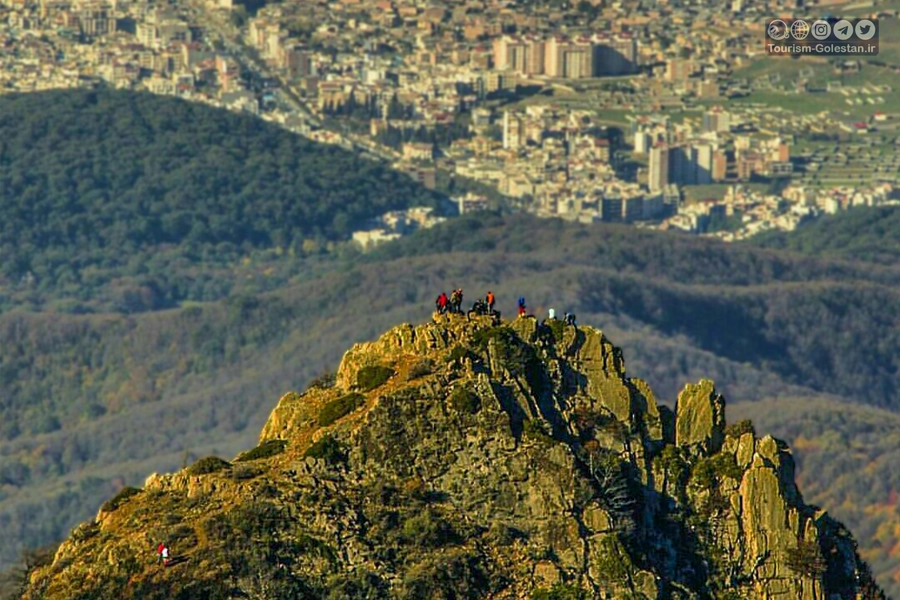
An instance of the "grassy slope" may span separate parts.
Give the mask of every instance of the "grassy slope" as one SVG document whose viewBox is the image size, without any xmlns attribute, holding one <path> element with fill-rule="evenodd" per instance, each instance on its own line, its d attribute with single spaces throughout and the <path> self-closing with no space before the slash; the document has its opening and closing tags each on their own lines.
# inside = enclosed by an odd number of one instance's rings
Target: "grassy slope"
<svg viewBox="0 0 900 600">
<path fill-rule="evenodd" d="M 118 480 L 139 484 L 146 473 L 182 465 L 185 450 L 195 457 L 213 453 L 228 457 L 254 444 L 260 425 L 281 392 L 301 388 L 312 376 L 335 364 L 351 342 L 371 338 L 397 322 L 427 320 L 436 291 L 462 285 L 468 297 L 490 288 L 497 294 L 500 309 L 510 315 L 516 298 L 524 292 L 534 312 L 574 310 L 582 320 L 600 325 L 624 349 L 629 372 L 648 379 L 662 400 L 670 402 L 684 382 L 712 376 L 729 399 L 748 400 L 790 395 L 802 407 L 810 397 L 844 389 L 852 401 L 885 402 L 871 387 L 894 388 L 892 373 L 859 369 L 866 361 L 884 362 L 897 355 L 896 342 L 882 334 L 893 322 L 871 325 L 885 316 L 873 308 L 893 301 L 900 275 L 894 270 L 823 261 L 617 227 L 588 227 L 520 217 L 491 218 L 478 222 L 461 220 L 426 236 L 413 237 L 351 266 L 335 259 L 331 270 L 254 301 L 240 298 L 183 309 L 125 317 L 4 316 L 21 324 L 6 330 L 27 332 L 16 346 L 49 370 L 37 379 L 52 379 L 53 373 L 78 371 L 80 386 L 51 388 L 44 405 L 48 414 L 58 415 L 61 429 L 33 437 L 24 435 L 0 444 L 4 465 L 23 464 L 32 474 L 24 486 L 1 485 L 0 520 L 19 514 L 6 526 L 20 540 L 50 539 L 92 513 Z M 850 314 L 872 338 L 835 333 L 852 293 L 865 289 L 875 300 Z M 818 377 L 798 358 L 820 345 L 835 369 Z M 838 517 L 865 529 L 868 523 L 823 493 L 822 501 Z M 53 333 L 60 327 L 80 327 L 91 333 L 66 337 Z M 870 557 L 881 573 L 900 561 Z M 858 505 L 871 500 L 865 488 L 859 487 Z M 844 435 L 853 436 L 853 420 L 845 423 Z M 841 292 L 822 301 L 823 289 Z M 103 398 L 102 413 L 90 405 Z M 785 415 L 794 404 L 784 404 L 779 413 Z M 25 370 L 26 380 L 41 372 Z M 33 421 L 24 417 L 23 430 Z"/>
</svg>

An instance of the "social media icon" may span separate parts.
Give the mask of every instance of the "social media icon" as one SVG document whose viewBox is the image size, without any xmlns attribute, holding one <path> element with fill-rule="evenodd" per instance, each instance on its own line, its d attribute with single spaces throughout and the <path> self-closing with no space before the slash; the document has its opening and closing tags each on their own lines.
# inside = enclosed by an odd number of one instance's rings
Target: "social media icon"
<svg viewBox="0 0 900 600">
<path fill-rule="evenodd" d="M 767 35 L 773 40 L 779 41 L 787 38 L 790 34 L 785 22 L 779 19 L 777 19 L 770 22 L 767 28 Z"/>
<path fill-rule="evenodd" d="M 821 41 L 827 39 L 831 34 L 831 25 L 826 21 L 821 19 L 814 22 L 811 28 L 811 33 L 814 38 Z"/>
<path fill-rule="evenodd" d="M 810 31 L 810 26 L 804 19 L 798 19 L 793 21 L 790 27 L 791 36 L 795 39 L 799 41 L 806 39 Z"/>
<path fill-rule="evenodd" d="M 835 23 L 832 30 L 837 39 L 844 41 L 850 38 L 854 32 L 854 27 L 848 20 L 843 19 Z"/>
<path fill-rule="evenodd" d="M 861 40 L 868 40 L 873 38 L 876 32 L 876 26 L 870 19 L 862 19 L 857 22 L 855 29 L 856 36 Z"/>
</svg>

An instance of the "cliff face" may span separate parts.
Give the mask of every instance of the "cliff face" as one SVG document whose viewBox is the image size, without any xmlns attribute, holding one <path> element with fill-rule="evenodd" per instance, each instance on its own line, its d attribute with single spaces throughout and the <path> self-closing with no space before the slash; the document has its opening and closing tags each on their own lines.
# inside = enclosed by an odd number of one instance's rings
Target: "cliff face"
<svg viewBox="0 0 900 600">
<path fill-rule="evenodd" d="M 23 598 L 626 598 L 794 598 L 808 600 L 884 597 L 859 559 L 852 536 L 824 512 L 804 504 L 794 482 L 792 458 L 784 444 L 770 437 L 759 439 L 748 422 L 725 427 L 725 403 L 709 380 L 685 387 L 673 412 L 658 404 L 646 383 L 626 376 L 622 354 L 596 329 L 522 319 L 496 326 L 489 321 L 443 316 L 433 324 L 398 326 L 375 341 L 348 350 L 334 379 L 282 397 L 262 432 L 260 446 L 229 463 L 208 458 L 179 473 L 148 478 L 145 489 L 124 494 L 105 505 L 95 522 L 84 524 L 59 549 L 53 563 L 34 570 Z M 155 564 L 154 549 L 165 540 L 176 559 L 168 568 Z"/>
</svg>

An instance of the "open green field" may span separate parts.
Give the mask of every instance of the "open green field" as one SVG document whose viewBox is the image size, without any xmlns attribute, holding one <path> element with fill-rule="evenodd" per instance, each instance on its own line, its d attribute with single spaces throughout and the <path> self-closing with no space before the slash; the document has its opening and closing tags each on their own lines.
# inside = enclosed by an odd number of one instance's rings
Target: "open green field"
<svg viewBox="0 0 900 600">
<path fill-rule="evenodd" d="M 551 96 L 539 94 L 533 95 L 511 104 L 508 108 L 517 109 L 523 109 L 529 106 L 548 105 L 555 105 L 578 110 L 592 110 L 601 123 L 623 127 L 628 125 L 627 117 L 636 114 L 632 111 L 624 109 L 608 109 L 598 108 L 596 100 L 588 93 L 568 92 L 556 88 Z"/>
<path fill-rule="evenodd" d="M 735 79 L 745 78 L 751 81 L 773 75 L 779 75 L 782 80 L 774 85 L 782 85 L 787 82 L 795 81 L 802 76 L 815 85 L 823 85 L 830 79 L 831 67 L 827 58 L 821 57 L 806 56 L 798 58 L 780 57 L 764 55 L 734 70 L 733 75 Z"/>
<path fill-rule="evenodd" d="M 817 63 L 803 64 L 805 60 L 776 59 L 764 57 L 745 68 L 735 72 L 735 77 L 757 78 L 777 73 L 781 76 L 781 81 L 775 83 L 775 88 L 804 77 L 815 87 L 823 87 L 829 82 L 839 82 L 845 89 L 846 93 L 836 90 L 828 92 L 799 93 L 777 90 L 763 90 L 755 91 L 746 97 L 733 99 L 728 104 L 736 105 L 758 103 L 781 108 L 799 114 L 811 115 L 826 111 L 835 116 L 857 121 L 869 117 L 876 111 L 893 112 L 900 110 L 900 74 L 882 67 L 865 64 L 859 73 L 842 75 L 833 73 L 830 66 Z M 889 91 L 877 91 L 872 86 L 891 86 Z M 853 89 L 866 87 L 867 93 Z M 850 102 L 858 99 L 860 103 Z M 869 98 L 875 103 L 868 103 Z"/>
<path fill-rule="evenodd" d="M 879 54 L 871 59 L 895 65 L 900 64 L 900 21 L 892 18 L 883 18 L 879 20 Z M 900 1 L 894 0 L 892 2 L 878 3 L 880 11 L 884 5 L 890 5 L 889 9 L 896 10 L 900 9 Z"/>
<path fill-rule="evenodd" d="M 597 120 L 603 123 L 621 126 L 626 126 L 629 124 L 627 117 L 636 115 L 632 111 L 611 109 L 602 109 L 597 111 L 596 110 Z"/>
<path fill-rule="evenodd" d="M 844 102 L 844 96 L 836 93 L 788 93 L 776 91 L 760 91 L 745 97 L 733 99 L 726 105 L 737 107 L 750 104 L 762 104 L 772 107 L 778 107 L 796 114 L 817 114 L 824 111 L 833 112 L 842 112 L 844 108 L 848 109 L 864 107 L 851 107 Z"/>
</svg>

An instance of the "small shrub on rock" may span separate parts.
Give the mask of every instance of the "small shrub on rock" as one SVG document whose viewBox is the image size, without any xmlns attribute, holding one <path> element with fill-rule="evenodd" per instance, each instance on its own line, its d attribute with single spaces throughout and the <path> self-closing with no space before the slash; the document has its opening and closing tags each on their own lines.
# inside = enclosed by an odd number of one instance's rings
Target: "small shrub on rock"
<svg viewBox="0 0 900 600">
<path fill-rule="evenodd" d="M 477 395 L 463 386 L 456 386 L 451 394 L 450 401 L 452 407 L 457 411 L 462 413 L 475 414 L 481 409 L 481 400 Z"/>
<path fill-rule="evenodd" d="M 601 539 L 600 546 L 596 558 L 596 564 L 598 571 L 604 574 L 610 581 L 617 582 L 622 582 L 627 581 L 633 571 L 633 566 L 625 548 L 618 536 L 611 536 Z"/>
<path fill-rule="evenodd" d="M 497 589 L 503 586 L 502 582 L 498 579 L 492 581 L 481 557 L 466 549 L 452 549 L 438 556 L 426 555 L 424 559 L 408 568 L 404 577 L 399 597 L 404 598 L 429 599 L 471 599 L 491 597 L 491 588 Z M 445 591 L 452 590 L 451 594 Z"/>
<path fill-rule="evenodd" d="M 511 545 L 518 539 L 524 538 L 524 534 L 512 527 L 504 523 L 495 520 L 491 525 L 486 535 L 487 540 L 493 545 L 505 547 Z"/>
<path fill-rule="evenodd" d="M 332 372 L 326 372 L 314 378 L 309 384 L 308 389 L 328 389 L 334 387 L 336 380 L 336 373 Z"/>
<path fill-rule="evenodd" d="M 116 510 L 130 498 L 142 492 L 142 490 L 137 488 L 127 486 L 121 489 L 112 499 L 106 501 L 101 507 L 102 512 L 111 512 Z"/>
<path fill-rule="evenodd" d="M 713 462 L 714 469 L 717 475 L 729 477 L 738 481 L 742 480 L 743 474 L 743 469 L 737 464 L 735 456 L 732 454 L 723 452 L 715 455 L 709 459 Z"/>
<path fill-rule="evenodd" d="M 232 470 L 231 476 L 234 481 L 246 481 L 255 478 L 263 473 L 262 469 L 253 465 L 239 465 Z"/>
<path fill-rule="evenodd" d="M 390 377 L 394 375 L 393 369 L 379 365 L 362 367 L 357 374 L 357 387 L 362 391 L 367 392 L 375 389 L 387 382 Z"/>
<path fill-rule="evenodd" d="M 546 324 L 555 342 L 559 343 L 564 340 L 565 332 L 565 322 L 555 319 L 551 320 L 547 319 Z"/>
<path fill-rule="evenodd" d="M 209 456 L 200 459 L 187 469 L 188 474 L 193 475 L 202 475 L 214 473 L 230 467 L 230 463 L 216 456 Z"/>
<path fill-rule="evenodd" d="M 455 345 L 447 357 L 447 362 L 461 362 L 466 359 L 474 359 L 475 355 L 472 352 L 462 345 Z"/>
<path fill-rule="evenodd" d="M 689 466 L 679 451 L 679 449 L 673 445 L 665 446 L 657 460 L 660 466 L 667 474 L 669 479 L 674 485 L 679 486 L 684 482 L 689 472 Z"/>
<path fill-rule="evenodd" d="M 407 379 L 411 380 L 426 376 L 432 373 L 434 369 L 434 363 L 428 359 L 423 359 L 414 364 L 410 369 Z"/>
<path fill-rule="evenodd" d="M 726 476 L 739 481 L 743 478 L 743 471 L 736 462 L 734 455 L 727 453 L 720 453 L 713 456 L 702 459 L 694 466 L 691 476 L 691 482 L 703 488 L 711 488 L 718 485 L 719 479 Z"/>
<path fill-rule="evenodd" d="M 81 542 L 87 541 L 89 539 L 96 536 L 100 531 L 99 523 L 93 520 L 82 524 L 73 529 L 71 536 L 73 540 Z"/>
<path fill-rule="evenodd" d="M 305 452 L 304 456 L 324 460 L 330 464 L 334 464 L 345 461 L 346 457 L 339 443 L 331 435 L 327 435 L 311 445 Z"/>
<path fill-rule="evenodd" d="M 491 340 L 496 340 L 499 346 L 504 349 L 513 344 L 516 337 L 515 333 L 509 326 L 497 326 L 478 330 L 473 334 L 472 339 L 476 347 L 483 352 L 487 350 Z"/>
<path fill-rule="evenodd" d="M 317 422 L 319 426 L 327 426 L 332 424 L 339 419 L 349 414 L 357 409 L 364 404 L 365 398 L 362 394 L 356 393 L 350 393 L 327 403 L 320 411 L 317 418 Z"/>
<path fill-rule="evenodd" d="M 192 548 L 196 546 L 198 542 L 198 539 L 193 527 L 186 524 L 181 524 L 174 528 L 168 535 L 168 542 L 172 545 L 176 545 L 181 549 Z"/>
<path fill-rule="evenodd" d="M 752 421 L 746 419 L 727 426 L 724 432 L 726 436 L 733 437 L 740 437 L 746 433 L 752 433 L 755 437 L 756 433 Z"/>
<path fill-rule="evenodd" d="M 388 585 L 376 574 L 363 569 L 350 573 L 343 573 L 331 576 L 327 582 L 328 593 L 325 600 L 356 600 L 360 598 L 366 598 L 379 599 L 388 597 Z"/>
<path fill-rule="evenodd" d="M 525 436 L 545 445 L 551 445 L 555 443 L 543 422 L 537 420 L 529 419 L 524 421 L 523 426 L 523 432 Z"/>
<path fill-rule="evenodd" d="M 457 543 L 459 538 L 450 525 L 437 514 L 430 510 L 425 510 L 405 520 L 402 527 L 402 533 L 404 541 L 415 546 L 435 548 L 448 544 Z"/>
<path fill-rule="evenodd" d="M 584 600 L 588 597 L 586 591 L 578 587 L 571 584 L 560 583 L 556 583 L 550 588 L 539 588 L 534 590 L 531 595 L 531 600 Z"/>
<path fill-rule="evenodd" d="M 709 489 L 717 485 L 717 480 L 714 467 L 710 460 L 704 459 L 695 464 L 690 477 L 691 483 L 703 489 Z"/>
<path fill-rule="evenodd" d="M 243 453 L 236 458 L 234 462 L 242 462 L 256 460 L 274 456 L 283 452 L 287 442 L 280 439 L 274 439 L 265 441 L 256 447 L 248 451 Z"/>
<path fill-rule="evenodd" d="M 786 554 L 785 559 L 787 567 L 796 573 L 804 576 L 817 579 L 823 575 L 828 569 L 828 565 L 827 561 L 823 556 L 819 544 L 812 540 L 801 540 L 796 548 L 789 549 Z"/>
<path fill-rule="evenodd" d="M 414 476 L 415 477 L 410 477 L 404 480 L 401 485 L 401 489 L 404 494 L 409 497 L 417 500 L 421 500 L 425 498 L 427 490 L 424 480 L 420 477 Z"/>
</svg>

